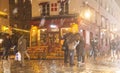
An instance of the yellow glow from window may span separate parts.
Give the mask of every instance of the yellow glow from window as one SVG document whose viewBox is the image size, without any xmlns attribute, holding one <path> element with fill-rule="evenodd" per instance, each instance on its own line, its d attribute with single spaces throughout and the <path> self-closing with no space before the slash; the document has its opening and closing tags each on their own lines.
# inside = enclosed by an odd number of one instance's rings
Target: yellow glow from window
<svg viewBox="0 0 120 73">
<path fill-rule="evenodd" d="M 9 29 L 9 28 L 5 26 L 2 26 L 2 31 L 10 30 Z"/>
<path fill-rule="evenodd" d="M 3 12 L 0 11 L 0 15 L 7 15 L 7 13 Z"/>
<path fill-rule="evenodd" d="M 71 25 L 71 32 L 73 33 L 77 33 L 78 31 L 78 25 L 74 23 Z"/>
</svg>

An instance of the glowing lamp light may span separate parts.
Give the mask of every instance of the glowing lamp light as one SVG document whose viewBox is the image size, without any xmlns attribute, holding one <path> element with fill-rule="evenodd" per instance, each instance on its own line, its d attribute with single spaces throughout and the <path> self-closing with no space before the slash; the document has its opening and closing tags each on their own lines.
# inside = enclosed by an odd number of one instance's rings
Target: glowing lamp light
<svg viewBox="0 0 120 73">
<path fill-rule="evenodd" d="M 51 23 L 50 28 L 57 28 L 57 25 L 52 24 Z"/>
<path fill-rule="evenodd" d="M 7 13 L 0 11 L 0 15 L 7 15 Z"/>
<path fill-rule="evenodd" d="M 3 39 L 0 39 L 0 43 L 2 43 Z"/>
<path fill-rule="evenodd" d="M 88 9 L 87 9 L 84 14 L 84 18 L 89 19 L 90 19 L 91 15 L 91 11 Z"/>
<path fill-rule="evenodd" d="M 5 26 L 2 26 L 2 31 L 10 30 L 9 29 L 9 28 Z"/>
<path fill-rule="evenodd" d="M 35 26 L 32 26 L 31 31 L 31 35 L 34 35 L 32 36 L 36 35 L 36 34 L 38 30 L 39 29 Z"/>
</svg>

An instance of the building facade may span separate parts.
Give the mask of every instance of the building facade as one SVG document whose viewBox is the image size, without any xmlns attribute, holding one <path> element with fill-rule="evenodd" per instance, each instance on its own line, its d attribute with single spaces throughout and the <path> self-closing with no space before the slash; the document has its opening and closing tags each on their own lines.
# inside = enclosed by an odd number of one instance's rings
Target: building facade
<svg viewBox="0 0 120 73">
<path fill-rule="evenodd" d="M 99 44 L 99 49 L 105 50 L 105 48 L 107 48 L 109 49 L 110 40 L 115 37 L 111 37 L 111 32 L 119 25 L 120 17 L 119 15 L 120 9 L 116 2 L 113 0 L 34 0 L 36 1 L 32 1 L 32 17 L 31 25 L 33 25 L 37 26 L 41 29 L 40 42 L 42 43 L 46 42 L 46 43 L 48 46 L 48 42 L 50 46 L 51 45 L 50 43 L 52 43 L 54 47 L 54 44 L 60 44 L 61 42 L 61 38 L 65 32 L 66 33 L 69 30 L 70 24 L 75 23 L 79 25 L 79 31 L 81 35 L 82 33 L 84 37 L 86 42 L 86 48 L 88 44 L 89 46 L 90 44 L 90 40 L 93 38 L 98 38 Z M 87 14 L 86 12 L 87 10 Z M 47 42 L 45 41 L 49 41 Z"/>
<path fill-rule="evenodd" d="M 32 12 L 31 9 L 31 0 L 6 0 L 6 2 L 3 1 L 5 0 L 0 0 L 0 24 L 2 28 L 2 25 L 13 27 L 16 27 L 22 29 L 30 29 L 29 24 L 29 23 L 31 19 L 32 14 L 30 13 Z"/>
<path fill-rule="evenodd" d="M 4 0 L 0 0 L 0 28 L 2 28 L 2 25 L 9 25 L 9 17 L 8 19 L 9 11 L 9 6 L 8 3 L 9 5 L 9 0 L 5 0 L 7 1 L 5 3 Z M 1 31 L 1 30 L 0 29 L 0 31 Z"/>
<path fill-rule="evenodd" d="M 10 24 L 13 28 L 15 26 L 16 28 L 16 26 L 21 29 L 29 29 L 29 22 L 31 19 L 31 14 L 32 16 L 31 11 L 32 13 L 31 8 L 31 0 L 9 0 L 9 14 Z"/>
</svg>

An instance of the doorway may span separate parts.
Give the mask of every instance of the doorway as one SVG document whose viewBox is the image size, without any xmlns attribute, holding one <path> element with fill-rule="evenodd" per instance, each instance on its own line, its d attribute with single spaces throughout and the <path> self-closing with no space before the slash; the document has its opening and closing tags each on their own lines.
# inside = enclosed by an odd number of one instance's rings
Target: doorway
<svg viewBox="0 0 120 73">
<path fill-rule="evenodd" d="M 49 32 L 48 35 L 48 42 L 49 52 L 54 52 L 56 49 L 60 44 L 60 39 L 59 32 Z"/>
</svg>

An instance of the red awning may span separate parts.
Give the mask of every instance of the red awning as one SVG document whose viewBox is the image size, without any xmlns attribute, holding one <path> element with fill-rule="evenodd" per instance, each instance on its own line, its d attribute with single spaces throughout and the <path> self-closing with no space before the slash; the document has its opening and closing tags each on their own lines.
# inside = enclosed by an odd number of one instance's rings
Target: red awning
<svg viewBox="0 0 120 73">
<path fill-rule="evenodd" d="M 77 21 L 77 19 L 73 18 L 63 18 L 59 19 L 51 19 L 45 20 L 45 21 L 42 27 L 46 27 L 45 28 L 49 27 L 50 24 L 54 24 L 58 26 L 59 27 L 69 27 L 71 23 L 76 23 Z M 41 22 L 42 18 L 40 21 L 31 21 L 30 24 L 31 25 L 39 26 Z"/>
</svg>

